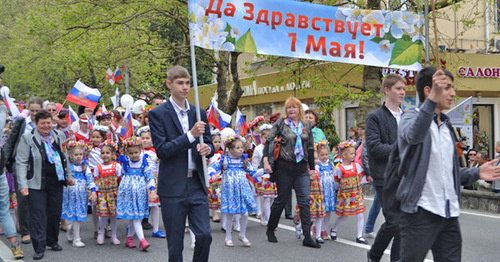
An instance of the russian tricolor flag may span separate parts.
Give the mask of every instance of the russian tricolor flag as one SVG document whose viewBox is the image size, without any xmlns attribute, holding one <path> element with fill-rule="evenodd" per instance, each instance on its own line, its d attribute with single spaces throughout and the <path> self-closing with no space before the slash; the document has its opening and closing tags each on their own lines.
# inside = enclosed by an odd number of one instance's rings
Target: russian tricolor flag
<svg viewBox="0 0 500 262">
<path fill-rule="evenodd" d="M 69 126 L 73 125 L 71 124 L 79 120 L 79 117 L 75 111 L 68 105 L 68 112 L 65 117 L 68 122 L 68 126 Z"/>
<path fill-rule="evenodd" d="M 244 118 L 239 109 L 237 111 L 236 118 L 235 129 L 235 133 L 238 134 L 242 136 L 246 133 L 249 127 L 248 126 Z"/>
<path fill-rule="evenodd" d="M 123 139 L 126 139 L 132 136 L 133 136 L 134 126 L 133 128 L 131 109 L 130 111 L 130 107 L 127 107 L 124 117 L 120 133 Z"/>
<path fill-rule="evenodd" d="M 67 101 L 72 102 L 76 104 L 95 109 L 97 105 L 100 98 L 101 94 L 98 89 L 88 87 L 80 81 L 78 80 L 68 95 L 66 99 Z"/>
<path fill-rule="evenodd" d="M 115 83 L 121 80 L 122 78 L 121 71 L 120 71 L 118 66 L 117 66 L 115 71 L 113 75 L 113 80 Z"/>
<path fill-rule="evenodd" d="M 218 109 L 218 105 L 215 99 L 216 98 L 214 98 L 211 103 L 209 110 L 207 112 L 208 122 L 214 125 L 217 129 L 221 130 L 229 125 L 231 121 L 231 115 L 229 115 Z"/>
</svg>

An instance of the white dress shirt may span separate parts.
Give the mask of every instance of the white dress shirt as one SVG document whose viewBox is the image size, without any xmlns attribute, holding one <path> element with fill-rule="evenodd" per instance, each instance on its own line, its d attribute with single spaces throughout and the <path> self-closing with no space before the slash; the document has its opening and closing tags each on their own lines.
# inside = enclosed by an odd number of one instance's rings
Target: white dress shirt
<svg viewBox="0 0 500 262">
<path fill-rule="evenodd" d="M 174 102 L 174 101 L 171 96 L 169 99 L 175 110 L 182 127 L 184 134 L 187 134 L 189 142 L 192 143 L 196 140 L 189 130 L 189 119 L 188 114 L 190 110 L 190 106 L 187 100 L 185 100 L 185 109 L 183 109 L 178 105 Z M 194 171 L 197 169 L 195 164 L 192 158 L 192 148 L 188 149 L 188 172 Z"/>
<path fill-rule="evenodd" d="M 435 116 L 435 120 L 431 122 L 430 131 L 432 142 L 428 169 L 422 194 L 417 204 L 420 207 L 434 214 L 447 218 L 459 216 L 459 204 L 458 197 L 456 193 L 454 183 L 459 181 L 454 181 L 453 168 L 453 161 L 455 144 L 451 136 L 450 131 L 444 120 L 439 127 Z"/>
</svg>

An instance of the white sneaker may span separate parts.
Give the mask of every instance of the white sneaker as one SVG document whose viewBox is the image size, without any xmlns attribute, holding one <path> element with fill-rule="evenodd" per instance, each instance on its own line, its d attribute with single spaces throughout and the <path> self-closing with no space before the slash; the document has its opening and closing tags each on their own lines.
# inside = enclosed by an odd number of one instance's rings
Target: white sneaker
<svg viewBox="0 0 500 262">
<path fill-rule="evenodd" d="M 85 247 L 85 245 L 81 240 L 79 237 L 78 239 L 74 239 L 72 245 L 74 247 L 81 248 Z"/>
<path fill-rule="evenodd" d="M 369 232 L 371 233 L 366 233 L 364 234 L 366 238 L 374 239 L 376 237 L 376 233 L 374 232 Z"/>
<path fill-rule="evenodd" d="M 72 242 L 74 237 L 72 228 L 72 224 L 70 224 L 69 226 L 68 224 L 66 236 L 68 241 L 71 242 Z"/>
</svg>

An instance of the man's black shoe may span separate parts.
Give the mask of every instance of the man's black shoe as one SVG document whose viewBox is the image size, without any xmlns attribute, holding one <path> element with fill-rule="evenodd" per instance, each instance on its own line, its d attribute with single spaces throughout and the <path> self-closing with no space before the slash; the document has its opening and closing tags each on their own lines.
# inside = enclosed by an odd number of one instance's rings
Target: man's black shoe
<svg viewBox="0 0 500 262">
<path fill-rule="evenodd" d="M 286 219 L 293 220 L 293 216 L 291 215 L 285 215 L 285 217 Z"/>
<path fill-rule="evenodd" d="M 64 249 L 57 243 L 53 244 L 52 246 L 50 246 L 52 251 L 61 251 Z"/>
<path fill-rule="evenodd" d="M 303 241 L 303 246 L 315 248 L 321 248 L 321 245 L 314 240 L 309 236 L 310 237 L 306 237 Z"/>
<path fill-rule="evenodd" d="M 33 259 L 36 260 L 40 260 L 44 257 L 44 253 L 42 252 L 38 253 L 37 251 L 33 256 Z"/>
<path fill-rule="evenodd" d="M 266 234 L 268 238 L 268 241 L 272 243 L 277 243 L 278 241 L 276 237 L 273 229 L 267 229 Z"/>
<path fill-rule="evenodd" d="M 149 230 L 153 228 L 151 224 L 149 222 L 145 221 L 143 221 L 142 224 L 143 229 L 145 230 Z"/>
</svg>

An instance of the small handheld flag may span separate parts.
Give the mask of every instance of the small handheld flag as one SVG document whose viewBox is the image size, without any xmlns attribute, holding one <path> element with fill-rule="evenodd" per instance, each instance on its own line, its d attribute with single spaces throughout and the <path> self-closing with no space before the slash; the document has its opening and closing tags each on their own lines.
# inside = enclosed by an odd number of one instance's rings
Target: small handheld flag
<svg viewBox="0 0 500 262">
<path fill-rule="evenodd" d="M 121 71 L 120 71 L 118 66 L 117 65 L 115 72 L 113 74 L 113 80 L 115 83 L 121 80 L 122 78 Z"/>
<path fill-rule="evenodd" d="M 100 98 L 101 94 L 98 89 L 88 87 L 83 83 L 81 81 L 77 80 L 74 86 L 66 98 L 67 101 L 72 102 L 76 104 L 95 109 Z"/>
<path fill-rule="evenodd" d="M 108 67 L 106 74 L 106 79 L 109 81 L 110 85 L 113 85 L 115 82 L 113 78 L 114 78 L 113 74 L 114 75 L 113 71 L 109 68 Z"/>
<path fill-rule="evenodd" d="M 244 118 L 239 109 L 237 111 L 236 118 L 235 129 L 235 133 L 240 134 L 242 137 L 246 133 L 249 127 L 248 126 Z"/>
<path fill-rule="evenodd" d="M 132 136 L 133 136 L 133 132 L 134 130 L 132 120 L 132 116 L 131 112 L 130 107 L 127 107 L 124 117 L 121 129 L 120 134 L 123 139 L 126 139 Z"/>
</svg>

